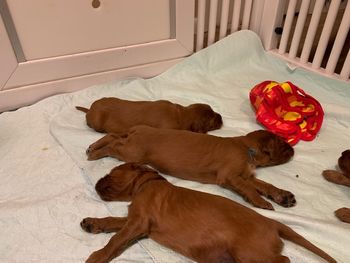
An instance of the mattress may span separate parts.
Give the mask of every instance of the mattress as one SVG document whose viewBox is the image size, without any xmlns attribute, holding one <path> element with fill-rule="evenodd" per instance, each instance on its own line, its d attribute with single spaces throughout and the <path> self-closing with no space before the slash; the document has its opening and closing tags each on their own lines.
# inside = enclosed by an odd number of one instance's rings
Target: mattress
<svg viewBox="0 0 350 263">
<path fill-rule="evenodd" d="M 223 116 L 224 127 L 210 133 L 219 136 L 237 136 L 262 128 L 256 121 L 249 99 L 249 92 L 254 85 L 265 80 L 290 81 L 317 99 L 325 111 L 324 123 L 316 139 L 310 142 L 301 141 L 295 147 L 295 155 L 292 161 L 282 165 L 257 169 L 256 173 L 258 178 L 294 193 L 298 204 L 291 208 L 284 208 L 274 203 L 275 212 L 254 208 L 235 193 L 217 186 L 187 181 L 164 175 L 173 184 L 224 196 L 251 208 L 257 212 L 286 224 L 328 253 L 338 261 L 346 263 L 350 257 L 350 225 L 337 220 L 332 212 L 341 207 L 350 207 L 350 189 L 327 182 L 320 173 L 325 169 L 334 169 L 341 152 L 350 147 L 350 83 L 328 79 L 300 68 L 289 67 L 285 62 L 265 52 L 258 37 L 252 31 L 240 31 L 187 58 L 159 76 L 151 79 L 129 79 L 92 87 L 73 93 L 54 96 L 13 112 L 5 112 L 0 115 L 0 225 L 2 232 L 0 239 L 0 262 L 84 262 L 92 252 L 103 247 L 108 241 L 112 234 L 88 234 L 81 229 L 79 223 L 85 217 L 124 216 L 127 212 L 128 202 L 102 202 L 94 191 L 94 183 L 120 162 L 111 158 L 87 162 L 85 152 L 88 145 L 104 135 L 87 128 L 83 113 L 75 109 L 76 105 L 89 107 L 92 102 L 102 97 L 112 96 L 132 100 L 152 100 L 165 99 L 184 105 L 198 102 L 207 103 Z M 163 247 L 148 239 L 144 239 L 129 248 L 112 262 L 191 262 L 169 249 Z M 283 253 L 296 263 L 322 262 L 318 256 L 288 241 L 284 241 Z"/>
</svg>

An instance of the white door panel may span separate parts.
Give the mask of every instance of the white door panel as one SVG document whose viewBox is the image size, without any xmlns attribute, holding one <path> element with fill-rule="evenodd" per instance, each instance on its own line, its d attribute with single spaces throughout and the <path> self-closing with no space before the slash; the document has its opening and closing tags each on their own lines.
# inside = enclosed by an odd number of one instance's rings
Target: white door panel
<svg viewBox="0 0 350 263">
<path fill-rule="evenodd" d="M 1 48 L 2 43 L 0 38 L 0 52 L 9 54 L 12 61 L 21 61 L 14 64 L 15 68 L 9 66 L 0 61 L 1 67 L 6 67 L 7 71 L 0 76 L 0 89 L 11 89 L 46 82 L 103 72 L 121 69 L 184 57 L 189 55 L 193 52 L 194 28 L 194 0 L 100 0 L 101 6 L 95 9 L 91 5 L 92 1 L 82 0 L 35 0 L 31 1 L 13 0 L 6 0 L 11 19 L 12 26 L 15 30 L 16 39 L 12 39 L 12 46 L 19 39 L 15 49 L 16 57 L 13 52 L 11 47 Z"/>
<path fill-rule="evenodd" d="M 7 2 L 10 13 L 23 49 L 26 60 L 33 60 L 43 58 L 60 56 L 91 51 L 150 42 L 170 38 L 170 18 L 171 14 L 170 5 L 170 1 L 158 0 L 99 0 L 101 5 L 97 8 L 92 7 L 92 0 L 33 0 L 29 1 L 17 0 L 8 0 Z"/>
</svg>

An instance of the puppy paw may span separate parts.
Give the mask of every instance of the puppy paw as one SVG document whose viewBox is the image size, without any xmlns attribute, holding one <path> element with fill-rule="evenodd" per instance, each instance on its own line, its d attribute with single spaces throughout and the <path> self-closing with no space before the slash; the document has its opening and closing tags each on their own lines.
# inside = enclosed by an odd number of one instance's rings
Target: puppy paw
<svg viewBox="0 0 350 263">
<path fill-rule="evenodd" d="M 345 207 L 341 208 L 335 211 L 335 214 L 337 218 L 344 222 L 349 223 L 350 223 L 350 208 L 346 208 Z"/>
<path fill-rule="evenodd" d="M 90 155 L 89 154 L 92 150 L 91 144 L 86 150 L 86 155 Z"/>
<path fill-rule="evenodd" d="M 268 202 L 262 207 L 260 208 L 264 209 L 269 210 L 274 210 L 274 208 L 272 204 Z"/>
<path fill-rule="evenodd" d="M 115 134 L 108 134 L 103 137 L 90 145 L 89 146 L 86 151 L 87 157 L 88 155 L 88 160 L 94 160 L 109 156 L 109 152 L 113 145 L 115 140 L 118 138 Z"/>
<path fill-rule="evenodd" d="M 260 199 L 262 200 L 248 201 L 256 207 L 263 209 L 270 210 L 274 210 L 273 205 L 270 203 L 266 201 L 262 198 Z"/>
<path fill-rule="evenodd" d="M 335 183 L 339 183 L 342 182 L 343 178 L 344 177 L 342 173 L 334 170 L 324 170 L 322 173 L 323 177 L 328 181 Z"/>
<path fill-rule="evenodd" d="M 88 263 L 106 263 L 110 261 L 107 256 L 106 253 L 105 254 L 102 248 L 101 250 L 100 250 L 93 252 L 85 262 Z"/>
<path fill-rule="evenodd" d="M 92 150 L 88 148 L 86 152 L 87 154 L 87 160 L 91 161 L 100 159 L 101 158 L 103 157 L 98 157 Z"/>
<path fill-rule="evenodd" d="M 90 146 L 86 151 L 87 159 L 90 161 L 96 160 L 106 157 L 110 156 L 109 155 L 110 149 L 107 147 L 100 149 L 94 149 Z"/>
<path fill-rule="evenodd" d="M 269 196 L 269 198 L 270 198 L 276 202 L 278 204 L 284 207 L 291 207 L 296 205 L 296 200 L 294 194 L 288 191 L 282 190 L 277 194 L 277 195 L 273 197 Z"/>
<path fill-rule="evenodd" d="M 86 150 L 87 159 L 90 160 L 95 160 L 93 155 L 94 155 L 93 147 L 90 145 Z"/>
<path fill-rule="evenodd" d="M 96 160 L 100 158 L 97 153 L 102 151 L 98 149 L 94 149 L 97 148 L 92 145 L 90 145 L 86 150 L 87 159 L 91 161 L 92 160 Z"/>
<path fill-rule="evenodd" d="M 92 233 L 97 234 L 103 232 L 102 229 L 100 229 L 95 218 L 86 218 L 81 221 L 80 225 L 82 228 L 84 230 L 89 233 Z"/>
</svg>

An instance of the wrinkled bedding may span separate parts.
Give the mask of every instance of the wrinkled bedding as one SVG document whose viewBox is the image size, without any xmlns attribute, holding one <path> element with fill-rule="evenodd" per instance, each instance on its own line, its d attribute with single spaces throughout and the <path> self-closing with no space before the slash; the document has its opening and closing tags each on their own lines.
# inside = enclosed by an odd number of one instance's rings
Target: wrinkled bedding
<svg viewBox="0 0 350 263">
<path fill-rule="evenodd" d="M 350 189 L 327 182 L 321 175 L 323 169 L 334 169 L 342 150 L 350 147 L 350 84 L 325 78 L 299 68 L 292 70 L 282 61 L 265 52 L 257 36 L 249 31 L 240 31 L 193 55 L 157 77 L 150 79 L 130 79 L 92 87 L 73 93 L 50 97 L 34 105 L 0 115 L 0 225 L 2 232 L 0 239 L 0 262 L 83 262 L 91 252 L 104 246 L 112 234 L 95 235 L 83 232 L 78 224 L 86 216 L 101 217 L 112 215 L 121 216 L 126 215 L 128 202 L 102 202 L 94 191 L 94 183 L 120 162 L 110 157 L 90 162 L 86 160 L 85 151 L 88 145 L 103 136 L 87 127 L 83 113 L 74 109 L 76 105 L 87 107 L 96 99 L 109 96 L 132 100 L 152 100 L 165 99 L 185 105 L 198 102 L 208 103 L 223 116 L 224 128 L 210 133 L 219 136 L 237 136 L 262 127 L 256 121 L 248 96 L 250 90 L 255 84 L 265 80 L 285 81 L 289 80 L 317 99 L 325 111 L 324 123 L 317 138 L 311 142 L 300 141 L 295 147 L 296 154 L 292 161 L 284 165 L 257 169 L 257 177 L 296 194 L 297 206 L 290 208 L 284 208 L 274 204 L 275 212 L 252 208 L 258 212 L 288 225 L 334 257 L 339 262 L 347 263 L 350 256 L 350 225 L 337 221 L 332 211 L 345 206 L 350 207 Z M 131 247 L 113 262 L 188 262 L 190 261 L 148 239 L 144 239 Z M 177 185 L 224 196 L 253 208 L 236 194 L 220 187 L 182 180 L 165 175 L 170 182 Z M 323 262 L 319 257 L 292 243 L 286 241 L 283 253 L 295 263 Z"/>
</svg>

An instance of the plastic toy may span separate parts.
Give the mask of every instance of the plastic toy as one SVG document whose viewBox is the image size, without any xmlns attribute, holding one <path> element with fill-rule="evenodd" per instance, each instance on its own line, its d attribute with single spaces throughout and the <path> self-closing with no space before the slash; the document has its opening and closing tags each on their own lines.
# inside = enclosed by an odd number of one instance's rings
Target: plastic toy
<svg viewBox="0 0 350 263">
<path fill-rule="evenodd" d="M 250 91 L 250 100 L 256 112 L 256 119 L 270 131 L 284 138 L 289 144 L 294 145 L 300 140 L 310 141 L 315 138 L 322 125 L 324 113 L 322 107 L 318 101 L 290 82 L 279 83 L 274 81 L 265 81 L 258 84 Z"/>
</svg>

